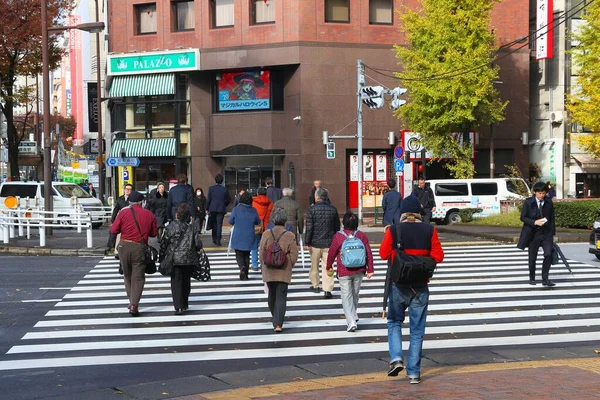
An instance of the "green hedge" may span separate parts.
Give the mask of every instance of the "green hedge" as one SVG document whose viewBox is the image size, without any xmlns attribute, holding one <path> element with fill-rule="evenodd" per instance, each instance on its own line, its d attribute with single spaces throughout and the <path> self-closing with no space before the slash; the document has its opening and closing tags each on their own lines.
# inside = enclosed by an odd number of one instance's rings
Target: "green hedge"
<svg viewBox="0 0 600 400">
<path fill-rule="evenodd" d="M 571 228 L 582 228 L 582 229 L 591 227 L 596 220 L 600 218 L 600 200 L 567 200 L 563 201 L 554 201 L 556 224 L 557 227 Z"/>
<path fill-rule="evenodd" d="M 463 209 L 459 209 L 459 215 L 461 219 L 460 223 L 465 223 L 472 222 L 473 220 L 473 214 L 482 212 L 483 210 L 480 208 L 467 208 Z"/>
</svg>

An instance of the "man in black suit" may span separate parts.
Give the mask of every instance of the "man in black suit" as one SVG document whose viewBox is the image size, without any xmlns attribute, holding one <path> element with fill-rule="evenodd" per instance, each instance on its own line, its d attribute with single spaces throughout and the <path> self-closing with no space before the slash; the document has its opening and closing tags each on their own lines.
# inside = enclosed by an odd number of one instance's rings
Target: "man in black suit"
<svg viewBox="0 0 600 400">
<path fill-rule="evenodd" d="M 224 216 L 231 199 L 227 190 L 222 184 L 223 182 L 223 176 L 219 173 L 215 178 L 216 184 L 209 187 L 206 207 L 207 211 L 210 215 L 209 219 L 212 223 L 212 233 L 213 243 L 218 246 L 221 246 L 222 234 L 222 227 Z"/>
<path fill-rule="evenodd" d="M 536 285 L 535 277 L 536 263 L 538 250 L 541 245 L 544 257 L 542 267 L 542 284 L 549 287 L 556 286 L 553 282 L 549 280 L 549 272 L 552 260 L 553 238 L 556 234 L 554 209 L 553 204 L 551 199 L 545 197 L 548 190 L 547 184 L 538 181 L 533 187 L 534 196 L 524 201 L 520 220 L 524 223 L 517 247 L 522 250 L 528 246 L 529 262 L 529 285 Z"/>
<path fill-rule="evenodd" d="M 187 184 L 187 176 L 184 174 L 179 174 L 177 177 L 178 184 L 173 187 L 169 190 L 167 206 L 167 214 L 169 221 L 174 220 L 175 215 L 175 211 L 180 204 L 183 203 L 187 204 L 191 217 L 196 217 L 196 208 L 194 202 L 194 190 L 192 186 Z"/>
</svg>

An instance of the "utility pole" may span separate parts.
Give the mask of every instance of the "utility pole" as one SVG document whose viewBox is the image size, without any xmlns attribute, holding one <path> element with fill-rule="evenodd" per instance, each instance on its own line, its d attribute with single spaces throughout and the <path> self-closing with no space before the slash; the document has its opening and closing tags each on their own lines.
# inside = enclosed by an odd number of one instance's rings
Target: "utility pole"
<svg viewBox="0 0 600 400">
<path fill-rule="evenodd" d="M 98 121 L 97 126 L 98 134 L 97 132 L 98 154 L 99 159 L 98 162 L 98 169 L 99 187 L 98 196 L 102 203 L 105 204 L 104 196 L 105 192 L 104 156 L 105 148 L 104 150 L 103 141 L 102 101 L 101 78 L 101 63 L 100 42 L 101 36 L 100 32 L 96 32 L 96 57 L 97 103 L 97 117 Z M 95 12 L 96 22 L 100 22 L 99 11 L 99 0 L 95 0 Z"/>
<path fill-rule="evenodd" d="M 358 59 L 357 62 L 357 146 L 359 167 L 358 170 L 358 220 L 361 225 L 363 221 L 362 205 L 363 177 L 363 146 L 362 123 L 362 102 L 361 95 L 365 82 L 365 78 L 363 74 L 363 65 L 362 60 Z"/>
</svg>

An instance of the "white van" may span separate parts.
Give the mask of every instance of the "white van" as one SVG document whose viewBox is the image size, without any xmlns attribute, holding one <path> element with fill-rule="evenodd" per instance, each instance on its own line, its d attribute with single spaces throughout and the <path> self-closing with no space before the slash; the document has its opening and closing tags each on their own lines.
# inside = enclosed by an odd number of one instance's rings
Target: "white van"
<svg viewBox="0 0 600 400">
<path fill-rule="evenodd" d="M 77 197 L 77 202 L 82 206 L 85 211 L 90 212 L 92 219 L 92 226 L 95 230 L 99 228 L 104 224 L 102 204 L 100 200 L 92 196 L 77 185 L 72 183 L 58 182 L 52 182 L 53 192 L 53 208 L 61 216 L 69 216 L 73 208 L 71 205 L 71 197 Z M 0 209 L 6 209 L 4 202 L 10 196 L 19 198 L 21 208 L 25 207 L 29 198 L 29 207 L 36 207 L 36 200 L 38 205 L 43 208 L 44 202 L 43 198 L 44 190 L 44 186 L 43 182 L 2 182 L 0 185 Z M 64 215 L 59 213 L 64 211 Z"/>
<path fill-rule="evenodd" d="M 483 211 L 474 215 L 474 217 L 483 217 L 500 213 L 500 202 L 508 200 L 523 200 L 527 198 L 518 193 L 530 192 L 528 185 L 523 179 L 509 178 L 484 178 L 480 179 L 444 179 L 427 181 L 434 195 L 437 210 L 432 215 L 432 219 L 438 222 L 451 223 L 460 222 L 459 210 L 467 208 L 481 208 Z"/>
</svg>

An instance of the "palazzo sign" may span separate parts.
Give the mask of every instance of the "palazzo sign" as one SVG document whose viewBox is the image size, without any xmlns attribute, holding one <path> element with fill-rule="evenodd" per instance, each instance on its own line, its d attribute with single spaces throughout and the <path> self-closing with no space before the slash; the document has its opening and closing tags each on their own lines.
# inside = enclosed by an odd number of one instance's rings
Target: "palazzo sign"
<svg viewBox="0 0 600 400">
<path fill-rule="evenodd" d="M 108 55 L 108 70 L 107 74 L 111 76 L 148 74 L 155 73 L 173 72 L 199 70 L 200 68 L 200 57 L 198 49 L 186 50 L 140 53 Z"/>
</svg>

